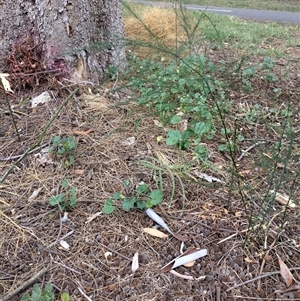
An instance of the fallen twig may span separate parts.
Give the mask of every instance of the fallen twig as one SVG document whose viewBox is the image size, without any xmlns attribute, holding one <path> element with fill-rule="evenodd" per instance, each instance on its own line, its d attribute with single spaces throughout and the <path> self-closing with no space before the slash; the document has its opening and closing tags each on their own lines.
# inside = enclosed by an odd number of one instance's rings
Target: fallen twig
<svg viewBox="0 0 300 301">
<path fill-rule="evenodd" d="M 7 301 L 11 300 L 11 298 L 32 284 L 39 278 L 45 274 L 47 272 L 48 268 L 46 268 L 48 267 L 44 268 L 33 276 L 28 280 L 24 282 L 17 288 L 10 293 L 3 297 L 0 301 Z"/>
<path fill-rule="evenodd" d="M 278 274 L 280 274 L 280 271 L 273 271 L 275 272 L 271 272 L 260 275 L 252 279 L 250 279 L 246 281 L 236 285 L 226 290 L 226 292 L 230 291 L 234 289 L 247 284 L 266 277 Z M 300 270 L 300 267 L 293 267 L 295 268 L 290 268 L 289 271 L 291 271 Z"/>
<path fill-rule="evenodd" d="M 81 272 L 78 271 L 69 267 L 62 263 L 58 262 L 54 260 L 51 254 L 48 255 L 51 257 L 52 262 L 65 268 L 66 269 L 70 270 L 71 271 L 80 275 L 81 275 Z"/>
<path fill-rule="evenodd" d="M 35 234 L 28 229 L 24 227 L 19 226 L 13 219 L 8 216 L 1 210 L 0 211 L 0 216 L 1 214 L 4 218 L 4 222 L 6 218 L 10 223 L 14 225 L 15 228 L 22 232 L 23 231 L 28 233 L 32 236 L 36 238 L 37 240 L 41 241 Z"/>
<path fill-rule="evenodd" d="M 57 239 L 52 243 L 47 246 L 47 248 L 50 248 L 60 241 L 65 239 L 66 238 L 70 236 L 74 233 L 74 230 L 72 230 L 60 238 Z"/>
<path fill-rule="evenodd" d="M 221 301 L 221 289 L 218 285 L 216 288 L 216 301 Z"/>
<path fill-rule="evenodd" d="M 73 131 L 74 135 L 77 135 L 86 136 L 90 133 L 94 131 L 93 127 L 92 129 L 91 127 L 90 129 L 86 131 L 82 131 L 74 129 Z"/>
<path fill-rule="evenodd" d="M 264 267 L 265 265 L 266 259 L 269 255 L 270 252 L 274 246 L 277 241 L 277 238 L 275 239 L 274 240 L 265 254 L 265 256 L 263 258 L 261 266 L 259 271 L 259 275 L 261 275 Z M 257 291 L 260 291 L 261 289 L 261 279 L 259 279 L 258 282 L 257 287 Z"/>
<path fill-rule="evenodd" d="M 106 249 L 116 254 L 125 259 L 129 261 L 133 261 L 131 260 L 133 259 L 126 256 L 111 248 L 99 242 L 97 243 Z"/>
<path fill-rule="evenodd" d="M 216 244 L 218 244 L 222 243 L 238 235 L 246 232 L 250 230 L 249 228 L 242 230 L 235 233 L 223 239 Z M 255 225 L 253 228 L 253 230 L 257 228 L 259 225 Z"/>
<path fill-rule="evenodd" d="M 278 241 L 278 237 L 284 232 L 284 230 L 283 228 L 279 234 L 278 232 L 278 234 L 274 240 L 265 254 L 265 255 L 262 261 L 261 267 L 259 273 L 260 274 L 262 273 L 266 260 L 267 256 L 268 258 L 269 253 L 272 249 L 277 241 Z M 282 211 L 280 211 L 280 212 L 274 215 L 268 224 L 267 227 L 269 229 L 272 222 L 275 218 L 276 217 L 282 213 Z M 257 286 L 257 290 L 260 291 L 261 289 L 261 279 L 259 279 Z M 267 248 L 267 239 L 268 235 L 266 235 L 265 238 L 265 242 L 264 247 Z"/>
<path fill-rule="evenodd" d="M 77 288 L 82 295 L 89 301 L 92 301 L 92 299 L 87 296 L 79 286 Z"/>
<path fill-rule="evenodd" d="M 300 290 L 300 285 L 295 284 L 290 287 L 286 289 L 280 290 L 275 290 L 275 292 L 273 293 L 283 294 L 297 290 L 297 291 Z"/>
<path fill-rule="evenodd" d="M 0 157 L 0 161 L 4 161 L 13 160 L 21 158 L 24 154 L 19 155 L 6 157 Z M 43 148 L 49 144 L 50 143 L 46 143 L 33 149 L 26 154 L 28 155 L 34 152 Z"/>
<path fill-rule="evenodd" d="M 45 246 L 39 245 L 39 248 L 49 253 L 51 253 L 55 254 L 60 255 L 60 253 L 50 249 L 52 247 L 57 243 L 73 234 L 74 232 L 74 230 L 71 231 L 67 233 L 67 234 L 60 238 L 55 240 L 55 241 L 47 246 Z"/>
<path fill-rule="evenodd" d="M 243 160 L 242 159 L 246 154 L 247 153 L 255 147 L 261 144 L 264 144 L 268 142 L 262 141 L 260 142 L 258 142 L 252 145 L 245 150 L 243 150 L 241 155 L 237 158 L 237 161 Z"/>
</svg>

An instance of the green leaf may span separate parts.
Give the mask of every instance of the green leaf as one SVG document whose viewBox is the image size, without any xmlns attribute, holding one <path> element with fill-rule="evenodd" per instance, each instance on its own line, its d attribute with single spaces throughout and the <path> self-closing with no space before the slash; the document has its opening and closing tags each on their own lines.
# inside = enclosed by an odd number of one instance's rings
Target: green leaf
<svg viewBox="0 0 300 301">
<path fill-rule="evenodd" d="M 23 295 L 20 301 L 31 301 L 30 295 L 27 293 L 23 294 Z"/>
<path fill-rule="evenodd" d="M 147 184 L 143 183 L 144 184 L 139 185 L 136 190 L 138 195 L 143 194 L 143 193 L 146 194 L 149 190 L 149 188 Z"/>
<path fill-rule="evenodd" d="M 76 195 L 70 195 L 69 200 L 69 206 L 73 208 L 74 207 L 75 207 L 77 203 L 77 199 Z"/>
<path fill-rule="evenodd" d="M 174 115 L 174 117 L 173 115 L 170 121 L 171 124 L 177 124 L 181 122 L 182 120 L 182 116 L 178 115 Z"/>
<path fill-rule="evenodd" d="M 182 86 L 186 84 L 186 79 L 181 78 L 178 82 L 179 86 Z"/>
<path fill-rule="evenodd" d="M 179 130 L 169 130 L 168 134 L 168 138 L 166 140 L 166 144 L 169 145 L 174 145 L 179 144 L 180 140 L 181 140 L 182 136 Z"/>
<path fill-rule="evenodd" d="M 128 211 L 131 209 L 133 209 L 136 202 L 137 201 L 135 197 L 132 197 L 128 199 L 125 198 L 122 203 L 122 206 L 123 210 Z"/>
<path fill-rule="evenodd" d="M 68 147 L 71 151 L 72 150 L 76 149 L 76 145 L 77 147 L 76 142 L 74 138 L 75 137 L 69 137 L 67 143 L 68 141 Z"/>
<path fill-rule="evenodd" d="M 162 202 L 163 198 L 163 192 L 160 190 L 153 190 L 149 195 L 151 204 L 154 206 L 160 204 Z"/>
<path fill-rule="evenodd" d="M 76 187 L 71 187 L 70 192 L 71 195 L 76 195 L 77 190 Z"/>
<path fill-rule="evenodd" d="M 207 133 L 211 129 L 211 125 L 209 123 L 199 122 L 200 123 L 196 123 L 194 129 L 195 133 L 201 136 L 202 136 Z"/>
<path fill-rule="evenodd" d="M 263 69 L 270 70 L 274 67 L 274 63 L 275 63 L 274 59 L 269 57 L 265 57 L 262 66 Z"/>
<path fill-rule="evenodd" d="M 130 181 L 128 180 L 124 180 L 123 184 L 124 184 L 125 187 L 128 187 L 130 183 Z"/>
<path fill-rule="evenodd" d="M 136 205 L 139 209 L 145 209 L 146 207 L 146 202 L 144 201 L 138 201 L 137 200 Z"/>
<path fill-rule="evenodd" d="M 52 291 L 48 291 L 44 290 L 43 289 L 42 294 L 39 300 L 40 301 L 54 301 L 55 299 L 54 293 Z"/>
<path fill-rule="evenodd" d="M 187 150 L 188 149 L 190 145 L 189 141 L 185 139 L 186 140 L 181 141 L 181 143 L 179 145 L 180 149 L 185 150 Z"/>
<path fill-rule="evenodd" d="M 52 284 L 50 283 L 48 283 L 44 289 L 44 291 L 48 292 L 52 292 Z"/>
<path fill-rule="evenodd" d="M 256 68 L 252 67 L 250 67 L 245 69 L 244 69 L 242 73 L 242 76 L 245 77 L 253 77 L 257 71 Z"/>
<path fill-rule="evenodd" d="M 40 298 L 39 301 L 53 301 L 55 300 L 55 296 L 53 292 L 52 291 L 52 286 L 49 282 L 49 284 L 47 284 L 44 290 L 43 290 Z"/>
<path fill-rule="evenodd" d="M 36 283 L 33 287 L 31 298 L 32 301 L 38 301 L 40 299 L 42 291 L 41 290 L 40 288 Z"/>
<path fill-rule="evenodd" d="M 237 138 L 239 142 L 240 141 L 241 142 L 245 140 L 243 139 L 245 139 L 243 135 L 239 134 Z"/>
<path fill-rule="evenodd" d="M 224 133 L 230 134 L 230 132 L 231 132 L 229 128 L 224 129 L 226 128 L 222 128 L 221 130 L 221 134 L 224 135 L 226 134 Z"/>
<path fill-rule="evenodd" d="M 122 199 L 123 198 L 121 193 L 117 192 L 116 191 L 113 195 L 113 199 L 116 200 Z"/>
<path fill-rule="evenodd" d="M 53 206 L 58 205 L 63 202 L 65 198 L 65 194 L 64 193 L 60 193 L 62 194 L 59 194 L 55 196 L 50 197 L 49 202 L 50 205 Z"/>
<path fill-rule="evenodd" d="M 207 151 L 204 145 L 199 145 L 197 146 L 196 146 L 195 150 L 197 154 L 200 158 L 205 159 L 207 158 Z"/>
<path fill-rule="evenodd" d="M 115 206 L 113 200 L 109 199 L 108 198 L 105 202 L 105 206 L 104 204 L 102 211 L 104 212 L 102 213 L 109 214 L 110 214 L 114 212 L 115 208 Z"/>
<path fill-rule="evenodd" d="M 228 146 L 223 144 L 218 147 L 219 151 L 224 152 L 229 151 L 228 147 L 226 147 Z"/>
<path fill-rule="evenodd" d="M 68 293 L 67 292 L 63 292 L 60 297 L 61 299 L 61 301 L 70 301 L 70 297 Z"/>
<path fill-rule="evenodd" d="M 65 147 L 59 147 L 57 151 L 58 156 L 59 155 L 61 155 L 65 154 L 66 150 L 65 152 Z"/>
<path fill-rule="evenodd" d="M 69 185 L 69 183 L 67 179 L 65 178 L 64 178 L 61 183 L 61 184 L 63 188 L 67 188 Z"/>
<path fill-rule="evenodd" d="M 61 137 L 59 136 L 55 136 L 52 140 L 52 142 L 53 146 L 57 146 L 59 143 L 61 139 Z"/>
<path fill-rule="evenodd" d="M 72 165 L 74 163 L 75 159 L 75 158 L 72 154 L 69 158 L 69 164 L 67 165 Z"/>
</svg>

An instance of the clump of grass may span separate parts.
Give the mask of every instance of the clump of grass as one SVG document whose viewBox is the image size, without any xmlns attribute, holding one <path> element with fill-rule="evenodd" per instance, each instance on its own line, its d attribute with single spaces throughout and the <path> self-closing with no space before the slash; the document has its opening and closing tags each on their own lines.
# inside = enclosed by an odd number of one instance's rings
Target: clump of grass
<svg viewBox="0 0 300 301">
<path fill-rule="evenodd" d="M 156 7 L 149 7 L 143 10 L 136 16 L 132 16 L 125 18 L 124 27 L 125 33 L 127 38 L 131 39 L 135 39 L 137 38 L 143 41 L 158 41 L 165 46 L 169 46 L 173 47 L 176 46 L 176 40 L 186 40 L 182 26 L 178 23 L 177 16 L 176 12 L 172 9 L 165 8 L 163 9 Z"/>
<path fill-rule="evenodd" d="M 64 178 L 61 183 L 62 192 L 56 195 L 51 196 L 49 200 L 49 204 L 52 206 L 57 206 L 61 212 L 73 209 L 77 204 L 77 197 L 76 195 L 77 191 L 76 187 L 72 186 L 66 178 Z"/>
<path fill-rule="evenodd" d="M 175 48 L 179 53 L 179 49 L 186 51 L 186 45 L 190 44 L 189 35 L 186 31 L 195 31 L 195 28 L 190 28 L 182 17 L 184 15 L 183 11 L 168 8 L 148 7 L 138 9 L 125 5 L 127 12 L 124 19 L 124 29 L 126 38 L 128 42 L 128 49 L 134 49 L 134 52 L 139 55 L 139 57 L 152 57 L 157 55 L 157 51 L 165 52 L 168 51 L 172 52 Z M 196 16 L 190 13 L 189 17 L 192 19 Z M 193 34 L 193 40 L 197 39 Z"/>
<path fill-rule="evenodd" d="M 62 138 L 59 136 L 55 136 L 52 140 L 52 145 L 50 149 L 50 152 L 52 152 L 56 155 L 63 158 L 63 162 L 62 165 L 63 167 L 67 167 L 73 164 L 74 162 L 75 156 L 75 152 L 77 145 L 77 144 L 73 136 L 65 137 L 67 138 Z"/>
</svg>

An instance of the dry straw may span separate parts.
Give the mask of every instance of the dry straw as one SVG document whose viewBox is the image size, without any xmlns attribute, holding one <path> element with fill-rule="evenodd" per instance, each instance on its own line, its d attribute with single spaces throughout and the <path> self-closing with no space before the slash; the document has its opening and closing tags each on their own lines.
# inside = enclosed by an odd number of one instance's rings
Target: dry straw
<svg viewBox="0 0 300 301">
<path fill-rule="evenodd" d="M 186 39 L 179 14 L 174 9 L 153 7 L 147 7 L 142 9 L 138 15 L 138 18 L 132 15 L 124 18 L 124 22 L 125 34 L 128 39 L 134 40 L 138 39 L 144 42 L 152 42 L 159 41 L 159 43 L 166 47 L 170 47 L 174 48 L 178 42 L 182 42 L 186 40 Z"/>
</svg>

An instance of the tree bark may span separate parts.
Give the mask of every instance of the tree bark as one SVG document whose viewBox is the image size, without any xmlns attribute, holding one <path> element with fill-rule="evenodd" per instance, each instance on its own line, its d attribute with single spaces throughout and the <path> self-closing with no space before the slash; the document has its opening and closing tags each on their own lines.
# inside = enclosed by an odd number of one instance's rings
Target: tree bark
<svg viewBox="0 0 300 301">
<path fill-rule="evenodd" d="M 122 41 L 124 34 L 121 6 L 118 0 L 0 0 L 0 58 L 2 59 L 9 54 L 13 46 L 23 38 L 31 36 L 34 40 L 34 44 L 42 47 L 43 57 L 46 69 L 53 70 L 58 67 L 64 71 L 64 75 L 76 81 L 90 81 L 98 83 L 101 78 L 110 66 L 123 68 L 125 61 L 125 53 Z"/>
</svg>

